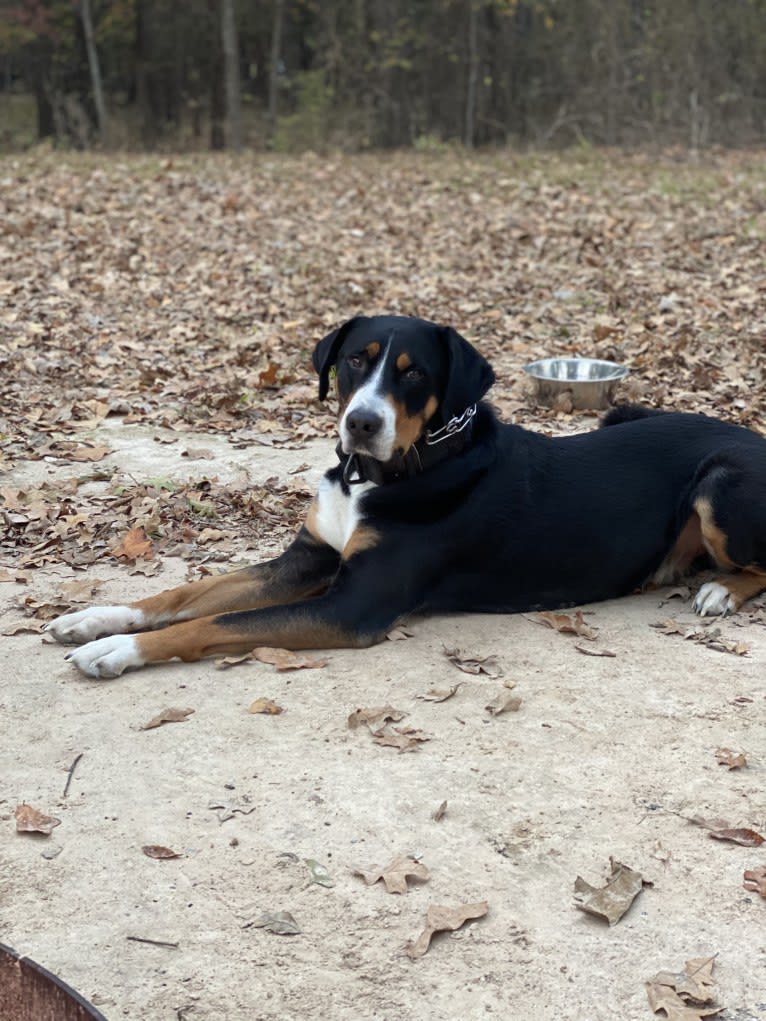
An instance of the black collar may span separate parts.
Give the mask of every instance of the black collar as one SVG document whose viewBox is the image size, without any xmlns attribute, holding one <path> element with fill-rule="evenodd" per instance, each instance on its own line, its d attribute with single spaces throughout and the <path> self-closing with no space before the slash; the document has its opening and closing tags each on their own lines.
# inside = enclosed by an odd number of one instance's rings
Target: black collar
<svg viewBox="0 0 766 1021">
<path fill-rule="evenodd" d="M 465 449 L 471 444 L 473 436 L 473 419 L 478 406 L 472 405 L 459 416 L 455 416 L 439 429 L 429 430 L 402 456 L 396 456 L 386 463 L 362 454 L 344 454 L 340 441 L 335 449 L 343 469 L 343 482 L 349 486 L 368 481 L 378 485 L 399 481 L 419 475 L 441 462 Z"/>
</svg>

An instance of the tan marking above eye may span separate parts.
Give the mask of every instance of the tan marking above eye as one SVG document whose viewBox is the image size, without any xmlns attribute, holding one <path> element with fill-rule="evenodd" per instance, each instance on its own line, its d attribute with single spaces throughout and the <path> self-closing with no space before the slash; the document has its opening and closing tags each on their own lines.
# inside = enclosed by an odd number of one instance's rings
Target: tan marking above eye
<svg viewBox="0 0 766 1021">
<path fill-rule="evenodd" d="M 379 355 L 381 348 L 380 342 L 372 342 L 367 345 L 365 349 L 370 359 L 374 359 Z"/>
<path fill-rule="evenodd" d="M 403 352 L 396 357 L 396 366 L 399 371 L 404 371 L 412 365 L 412 360 L 408 353 Z"/>
</svg>

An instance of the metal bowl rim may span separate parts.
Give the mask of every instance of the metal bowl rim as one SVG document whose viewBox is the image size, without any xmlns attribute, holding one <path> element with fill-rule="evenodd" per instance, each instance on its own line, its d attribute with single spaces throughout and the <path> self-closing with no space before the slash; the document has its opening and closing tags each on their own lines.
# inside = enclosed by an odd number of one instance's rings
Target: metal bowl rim
<svg viewBox="0 0 766 1021">
<path fill-rule="evenodd" d="M 588 357 L 556 356 L 551 356 L 546 358 L 536 360 L 523 366 L 523 371 L 532 378 L 552 382 L 566 382 L 570 384 L 587 384 L 610 383 L 621 379 L 628 375 L 630 371 L 629 367 L 609 360 Z M 564 380 L 541 371 L 542 367 L 553 361 L 560 362 L 597 365 L 615 370 L 611 375 L 591 379 L 580 379 Z"/>
</svg>

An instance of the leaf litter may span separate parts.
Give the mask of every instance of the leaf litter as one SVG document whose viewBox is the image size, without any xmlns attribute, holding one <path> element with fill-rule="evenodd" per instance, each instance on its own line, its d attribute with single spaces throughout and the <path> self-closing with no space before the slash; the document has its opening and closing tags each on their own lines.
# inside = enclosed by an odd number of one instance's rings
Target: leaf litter
<svg viewBox="0 0 766 1021">
<path fill-rule="evenodd" d="M 487 901 L 477 903 L 467 904 L 455 907 L 430 906 L 427 911 L 425 928 L 417 939 L 407 944 L 406 951 L 412 961 L 423 957 L 428 950 L 433 937 L 437 932 L 454 931 L 460 928 L 468 921 L 474 920 L 485 916 L 490 908 Z"/>
<path fill-rule="evenodd" d="M 408 890 L 408 879 L 412 878 L 424 882 L 431 878 L 428 869 L 421 862 L 409 855 L 401 855 L 394 858 L 385 866 L 351 867 L 352 874 L 361 876 L 367 885 L 373 885 L 379 881 L 383 881 L 386 891 L 391 894 L 406 894 Z"/>
<path fill-rule="evenodd" d="M 191 708 L 177 708 L 169 707 L 164 709 L 145 724 L 140 729 L 144 731 L 158 728 L 166 723 L 186 722 L 187 718 L 196 711 Z"/>
<path fill-rule="evenodd" d="M 692 959 L 687 961 L 682 972 L 676 973 L 663 971 L 654 976 L 646 985 L 649 1004 L 654 1013 L 663 1012 L 669 1021 L 699 1021 L 703 1018 L 718 1014 L 723 1008 L 715 1005 L 716 989 L 712 974 L 715 957 Z"/>
<path fill-rule="evenodd" d="M 578 909 L 607 921 L 611 927 L 617 923 L 629 909 L 635 899 L 645 886 L 652 884 L 643 879 L 640 873 L 610 857 L 610 876 L 602 887 L 592 886 L 579 876 L 576 878 L 574 886 L 575 905 Z"/>
<path fill-rule="evenodd" d="M 46 836 L 50 835 L 53 829 L 61 824 L 61 820 L 43 813 L 26 803 L 22 803 L 15 808 L 15 819 L 16 831 L 20 833 L 38 833 Z"/>
</svg>

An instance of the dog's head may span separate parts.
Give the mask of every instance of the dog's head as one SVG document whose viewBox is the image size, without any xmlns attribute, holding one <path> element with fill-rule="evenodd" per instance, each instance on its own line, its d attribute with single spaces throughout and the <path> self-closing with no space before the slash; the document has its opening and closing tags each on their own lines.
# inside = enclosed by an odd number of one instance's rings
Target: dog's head
<svg viewBox="0 0 766 1021">
<path fill-rule="evenodd" d="M 488 362 L 456 331 L 421 319 L 401 316 L 379 316 L 353 318 L 319 342 L 313 354 L 313 364 L 319 375 L 319 396 L 322 401 L 328 393 L 330 369 L 335 366 L 341 415 L 339 429 L 343 451 L 348 454 L 362 454 L 383 462 L 405 455 L 427 429 L 445 424 L 482 398 L 494 381 L 494 374 Z"/>
</svg>

